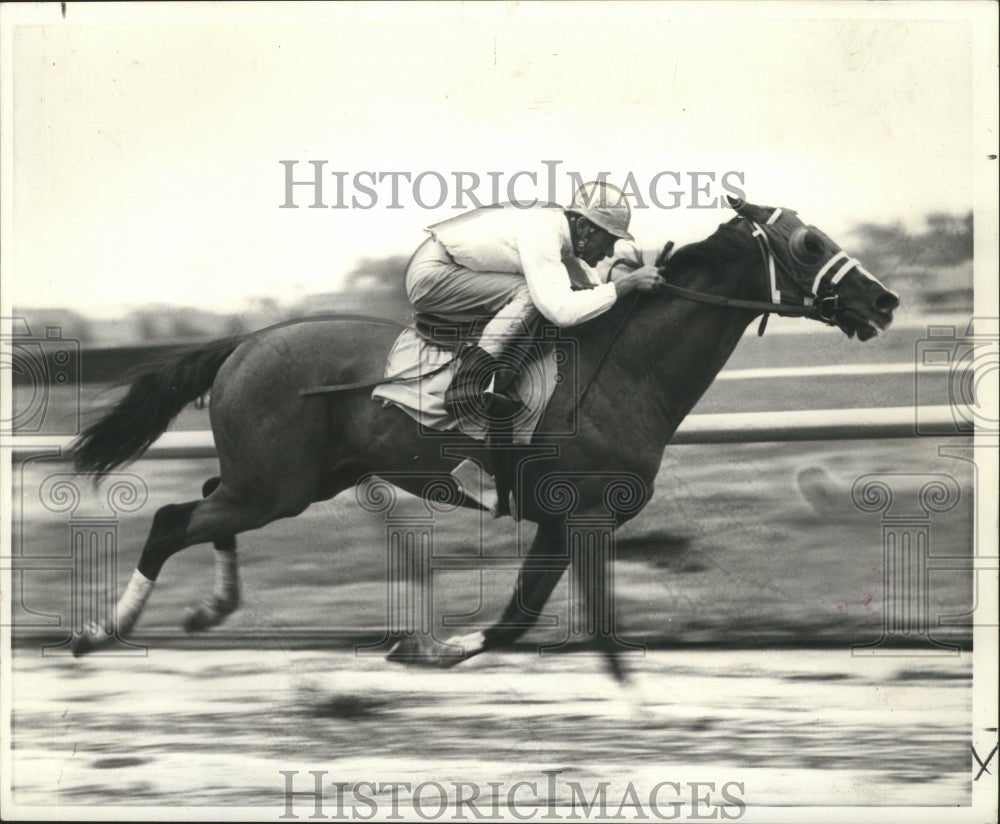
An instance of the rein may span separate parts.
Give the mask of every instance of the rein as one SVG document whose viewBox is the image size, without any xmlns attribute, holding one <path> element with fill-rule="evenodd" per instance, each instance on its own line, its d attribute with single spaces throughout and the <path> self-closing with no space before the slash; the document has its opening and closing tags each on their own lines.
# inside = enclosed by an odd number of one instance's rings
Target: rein
<svg viewBox="0 0 1000 824">
<path fill-rule="evenodd" d="M 757 309 L 782 316 L 797 317 L 808 317 L 822 320 L 823 318 L 819 313 L 819 308 L 815 305 L 805 305 L 801 306 L 740 299 L 698 292 L 681 287 L 674 284 L 665 283 L 662 288 L 684 298 L 697 302 L 737 308 Z"/>
<path fill-rule="evenodd" d="M 386 384 L 426 379 L 436 375 L 450 367 L 453 361 L 447 361 L 428 372 L 417 375 L 405 375 L 401 373 L 393 376 L 345 384 L 323 385 L 300 389 L 298 393 L 301 396 L 308 396 L 373 388 Z"/>
<path fill-rule="evenodd" d="M 836 294 L 818 298 L 816 294 L 801 290 L 800 296 L 804 302 L 800 305 L 781 303 L 776 281 L 776 267 L 781 269 L 791 283 L 795 284 L 795 278 L 771 248 L 766 229 L 756 222 L 743 217 L 753 228 L 752 235 L 760 252 L 764 268 L 769 277 L 773 302 L 742 299 L 695 291 L 665 281 L 660 288 L 689 301 L 739 309 L 751 309 L 765 313 L 758 328 L 758 337 L 764 334 L 768 317 L 771 313 L 785 317 L 802 317 L 818 320 L 828 325 L 835 325 L 833 318 L 838 306 Z M 581 404 L 596 379 L 612 347 L 624 328 L 638 301 L 638 294 L 624 313 L 623 318 L 581 391 L 576 404 Z M 847 260 L 831 281 L 835 284 L 856 262 L 842 252 L 826 264 L 816 278 L 813 289 L 819 289 L 825 275 L 835 262 Z M 658 257 L 655 264 L 662 276 L 667 270 L 673 245 L 671 240 Z M 641 254 L 639 262 L 619 257 L 610 267 L 608 277 L 610 282 L 614 269 L 620 265 L 632 270 L 639 269 L 642 265 Z M 775 223 L 783 211 L 779 208 L 772 213 L 766 224 Z"/>
</svg>

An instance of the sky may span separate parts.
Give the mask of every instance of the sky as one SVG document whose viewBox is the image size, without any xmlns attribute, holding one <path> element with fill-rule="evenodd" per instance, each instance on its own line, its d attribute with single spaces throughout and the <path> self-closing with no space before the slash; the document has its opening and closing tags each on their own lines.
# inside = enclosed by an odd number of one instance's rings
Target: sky
<svg viewBox="0 0 1000 824">
<path fill-rule="evenodd" d="M 165 302 L 235 313 L 261 295 L 291 302 L 309 293 L 335 290 L 361 258 L 411 252 L 423 238 L 423 227 L 475 204 L 457 191 L 456 174 L 479 175 L 478 199 L 490 202 L 492 171 L 504 200 L 513 175 L 515 196 L 570 201 L 574 172 L 585 181 L 606 170 L 610 182 L 635 181 L 633 232 L 646 249 L 701 239 L 730 215 L 722 208 L 701 208 L 725 193 L 722 176 L 754 202 L 791 207 L 848 247 L 844 233 L 861 221 L 898 221 L 916 229 L 930 210 L 963 213 L 974 206 L 976 180 L 997 171 L 981 150 L 983 102 L 973 92 L 980 37 L 967 12 L 988 10 L 989 4 L 700 4 L 655 3 L 251 5 L 247 4 L 69 5 L 63 20 L 57 4 L 3 6 L 4 305 L 65 306 L 95 316 L 115 316 L 126 308 Z M 294 208 L 286 208 L 286 160 L 297 180 L 312 180 L 312 161 L 322 161 L 324 208 L 313 208 L 313 186 L 292 187 Z M 338 179 L 344 182 L 343 208 L 336 208 Z"/>
</svg>

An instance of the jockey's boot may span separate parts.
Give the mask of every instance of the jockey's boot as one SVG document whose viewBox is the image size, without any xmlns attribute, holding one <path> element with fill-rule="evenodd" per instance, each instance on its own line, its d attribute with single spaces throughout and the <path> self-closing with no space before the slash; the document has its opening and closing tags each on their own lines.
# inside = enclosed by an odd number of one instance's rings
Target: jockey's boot
<svg viewBox="0 0 1000 824">
<path fill-rule="evenodd" d="M 500 367 L 498 360 L 477 345 L 470 345 L 461 351 L 459 367 L 445 395 L 445 407 L 454 417 L 462 419 L 479 414 L 490 419 L 510 419 L 523 409 L 524 405 L 511 390 L 498 389 L 495 385 L 493 391 L 486 392 L 486 388 Z"/>
<path fill-rule="evenodd" d="M 525 409 L 525 405 L 518 395 L 514 387 L 517 372 L 504 366 L 498 366 L 493 376 L 493 386 L 484 393 L 487 415 L 491 420 L 510 421 Z"/>
</svg>

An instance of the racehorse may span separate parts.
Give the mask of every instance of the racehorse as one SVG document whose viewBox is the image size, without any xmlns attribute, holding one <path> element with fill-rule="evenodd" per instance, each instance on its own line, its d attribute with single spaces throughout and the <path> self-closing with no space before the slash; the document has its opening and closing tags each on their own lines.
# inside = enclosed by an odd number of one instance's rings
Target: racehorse
<svg viewBox="0 0 1000 824">
<path fill-rule="evenodd" d="M 822 232 L 804 224 L 794 211 L 730 201 L 737 214 L 705 240 L 682 247 L 663 263 L 664 290 L 617 305 L 602 316 L 565 331 L 576 344 L 562 370 L 575 369 L 585 382 L 581 392 L 554 392 L 532 445 L 557 447 L 520 465 L 518 515 L 538 525 L 506 612 L 488 629 L 441 643 L 430 634 L 409 634 L 389 657 L 424 664 L 451 665 L 484 651 L 510 645 L 532 625 L 570 562 L 566 526 L 570 500 L 575 516 L 591 513 L 621 524 L 635 516 L 648 501 L 668 441 L 729 358 L 748 325 L 761 314 L 793 315 L 819 320 L 865 342 L 890 326 L 898 298 Z M 210 342 L 143 371 L 115 407 L 85 431 L 72 447 L 77 470 L 99 476 L 141 455 L 185 406 L 210 391 L 211 424 L 220 462 L 220 476 L 206 484 L 203 498 L 158 509 L 131 582 L 116 607 L 116 628 L 90 626 L 74 643 L 78 655 L 131 632 L 165 560 L 183 548 L 210 541 L 218 548 L 214 595 L 187 617 L 188 630 L 218 625 L 237 605 L 235 535 L 299 513 L 376 475 L 416 495 L 441 495 L 464 448 L 477 443 L 458 432 L 431 438 L 402 410 L 373 401 L 367 391 L 304 395 L 302 388 L 325 384 L 358 385 L 379 379 L 398 328 L 361 322 L 312 322 L 277 326 L 259 333 Z M 457 487 L 448 492 L 463 505 L 478 506 Z M 605 651 L 616 675 L 622 674 L 609 647 Z M 572 433 L 559 435 L 565 421 L 573 418 Z M 427 473 L 436 473 L 442 482 L 427 486 Z M 622 502 L 621 480 L 633 481 Z"/>
</svg>

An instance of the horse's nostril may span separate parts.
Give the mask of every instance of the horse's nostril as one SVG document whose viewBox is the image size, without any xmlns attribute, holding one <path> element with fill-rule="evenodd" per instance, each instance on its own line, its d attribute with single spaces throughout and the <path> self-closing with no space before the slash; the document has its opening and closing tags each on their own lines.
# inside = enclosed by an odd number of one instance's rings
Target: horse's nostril
<svg viewBox="0 0 1000 824">
<path fill-rule="evenodd" d="M 899 306 L 899 300 L 898 296 L 890 292 L 884 292 L 876 298 L 874 306 L 879 312 L 889 312 L 895 309 Z"/>
</svg>

